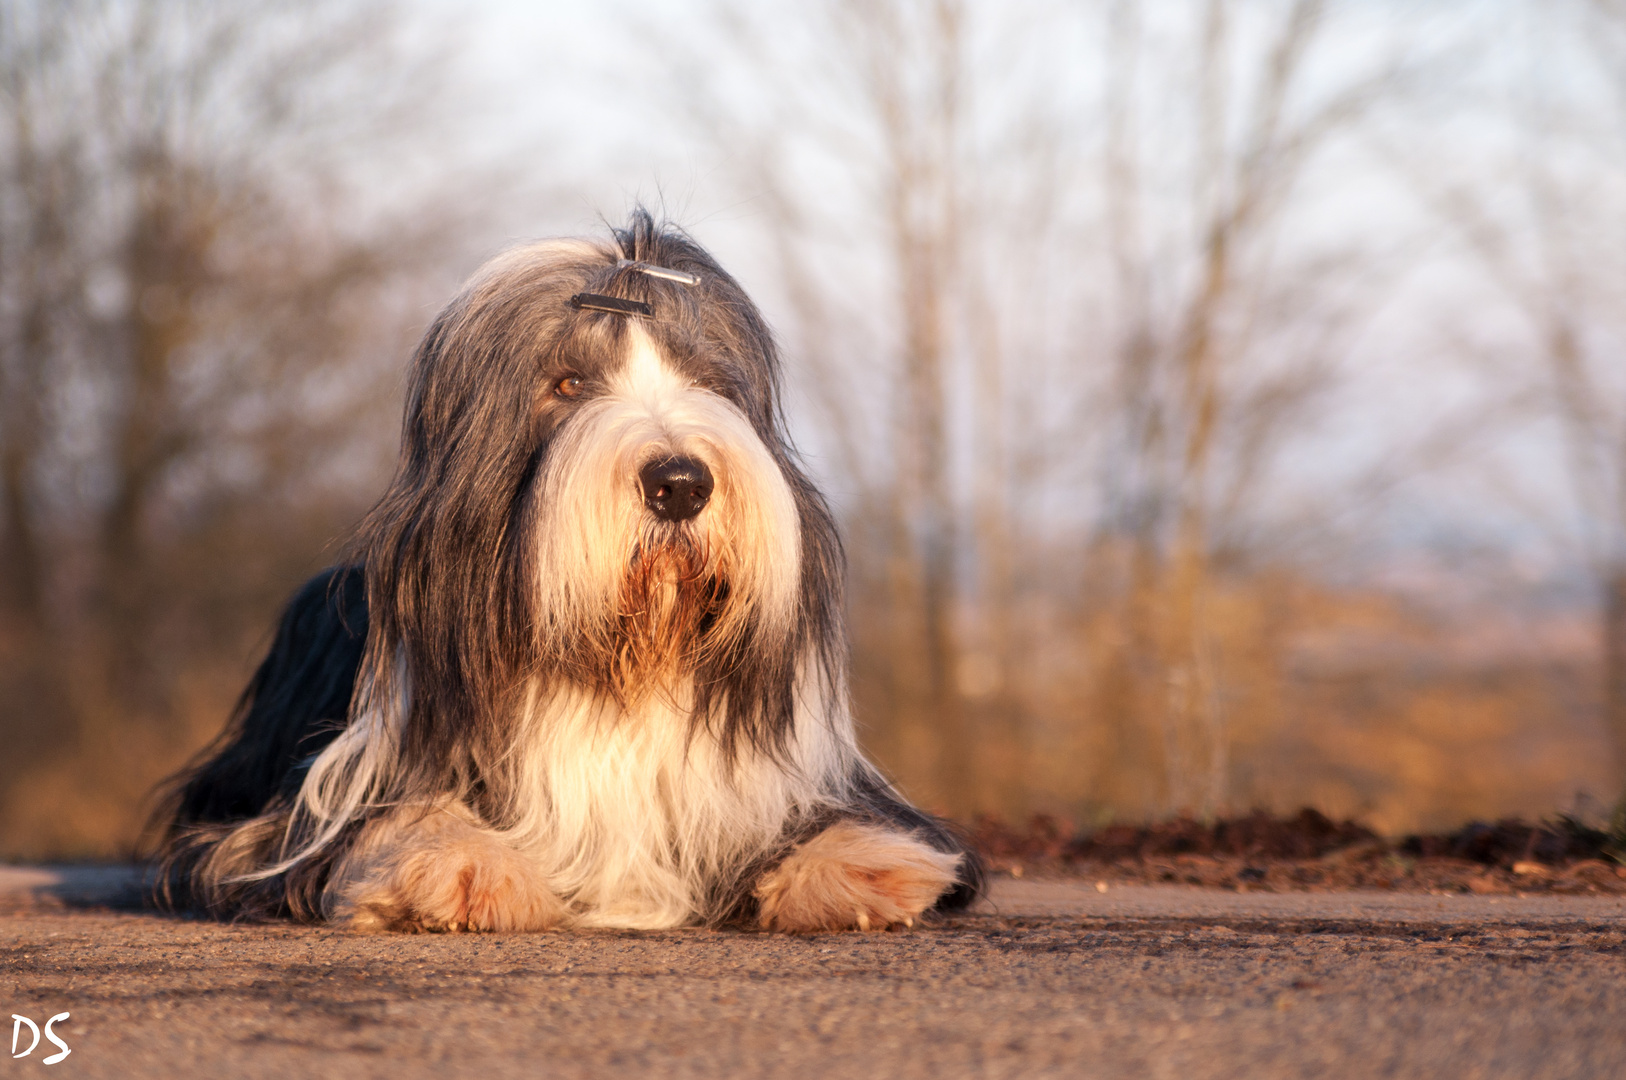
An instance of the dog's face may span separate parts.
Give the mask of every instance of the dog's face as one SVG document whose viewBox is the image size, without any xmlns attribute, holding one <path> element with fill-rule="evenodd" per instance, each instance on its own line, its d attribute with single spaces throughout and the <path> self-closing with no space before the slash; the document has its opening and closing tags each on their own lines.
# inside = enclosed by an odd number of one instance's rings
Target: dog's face
<svg viewBox="0 0 1626 1080">
<path fill-rule="evenodd" d="M 611 348 L 560 347 L 544 378 L 545 451 L 528 499 L 538 546 L 537 583 L 543 649 L 627 700 L 727 653 L 747 632 L 786 638 L 794 624 L 800 575 L 800 522 L 795 498 L 780 461 L 747 416 L 756 384 L 737 367 L 719 359 L 709 342 L 607 313 L 581 313 L 576 319 L 614 322 L 580 338 L 608 337 Z"/>
<path fill-rule="evenodd" d="M 683 685 L 701 724 L 726 714 L 725 741 L 776 742 L 790 723 L 798 678 L 810 666 L 839 682 L 839 548 L 824 503 L 796 465 L 780 425 L 774 342 L 740 287 L 693 243 L 640 218 L 612 244 L 560 240 L 513 251 L 485 267 L 432 326 L 415 360 L 399 476 L 363 531 L 377 643 L 369 642 L 375 672 L 384 672 L 393 645 L 412 677 L 412 712 L 433 728 L 447 715 L 485 711 L 525 679 L 566 679 L 630 704 L 648 691 Z M 585 293 L 639 305 L 638 315 L 605 311 L 572 302 Z M 680 271 L 681 280 L 645 273 L 649 265 Z"/>
</svg>

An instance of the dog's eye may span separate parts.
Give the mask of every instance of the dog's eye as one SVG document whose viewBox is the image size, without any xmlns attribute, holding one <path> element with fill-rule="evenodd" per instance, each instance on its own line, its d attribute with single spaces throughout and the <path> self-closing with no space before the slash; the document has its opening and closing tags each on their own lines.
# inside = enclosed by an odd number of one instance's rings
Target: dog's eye
<svg viewBox="0 0 1626 1080">
<path fill-rule="evenodd" d="M 579 375 L 571 374 L 560 378 L 554 386 L 553 391 L 556 396 L 568 399 L 580 396 L 584 388 L 584 381 Z"/>
</svg>

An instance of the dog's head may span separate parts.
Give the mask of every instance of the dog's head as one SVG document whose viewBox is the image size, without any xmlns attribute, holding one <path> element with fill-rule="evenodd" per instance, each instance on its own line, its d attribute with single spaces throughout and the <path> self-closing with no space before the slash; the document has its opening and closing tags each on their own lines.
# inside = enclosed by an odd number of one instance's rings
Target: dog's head
<svg viewBox="0 0 1626 1080">
<path fill-rule="evenodd" d="M 501 754 L 502 717 L 520 688 L 537 680 L 567 680 L 630 705 L 649 693 L 679 693 L 731 751 L 747 743 L 771 752 L 787 738 L 802 681 L 815 677 L 828 701 L 840 693 L 839 552 L 827 507 L 799 467 L 782 429 L 775 345 L 762 317 L 737 283 L 696 243 L 640 211 L 608 241 L 552 241 L 514 249 L 482 268 L 430 328 L 415 357 L 398 476 L 361 530 L 356 554 L 366 563 L 371 620 L 369 678 L 375 686 L 406 675 L 411 702 L 402 733 L 416 757 L 458 769 L 458 747 L 487 740 Z"/>
</svg>

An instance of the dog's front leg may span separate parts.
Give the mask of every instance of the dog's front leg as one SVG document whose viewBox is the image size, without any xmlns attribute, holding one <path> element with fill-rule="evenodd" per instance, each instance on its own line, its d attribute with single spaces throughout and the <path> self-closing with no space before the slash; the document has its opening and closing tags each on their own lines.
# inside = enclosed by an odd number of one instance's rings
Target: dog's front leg
<svg viewBox="0 0 1626 1080">
<path fill-rule="evenodd" d="M 330 881 L 326 892 L 330 918 L 359 931 L 529 931 L 551 929 L 566 920 L 568 910 L 522 853 L 479 825 L 473 814 L 461 806 L 449 805 L 429 809 L 405 810 L 367 826 Z"/>
<path fill-rule="evenodd" d="M 940 852 L 908 834 L 880 826 L 841 821 L 796 847 L 781 863 L 762 877 L 755 889 L 761 926 L 768 929 L 797 932 L 857 929 L 881 929 L 893 924 L 908 924 L 955 884 L 961 856 Z"/>
</svg>

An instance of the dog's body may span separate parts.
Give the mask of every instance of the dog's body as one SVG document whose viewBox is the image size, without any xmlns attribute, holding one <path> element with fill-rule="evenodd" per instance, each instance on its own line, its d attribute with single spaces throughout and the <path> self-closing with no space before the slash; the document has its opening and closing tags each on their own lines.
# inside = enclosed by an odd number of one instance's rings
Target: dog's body
<svg viewBox="0 0 1626 1080">
<path fill-rule="evenodd" d="M 343 920 L 356 928 L 487 929 L 747 923 L 792 930 L 881 927 L 975 898 L 982 881 L 974 858 L 944 824 L 904 803 L 857 751 L 847 695 L 839 545 L 824 501 L 800 470 L 781 428 L 774 343 L 750 300 L 701 248 L 641 213 L 609 243 L 556 241 L 515 250 L 484 268 L 431 327 L 415 359 L 399 475 L 357 534 L 352 563 L 308 583 L 287 609 L 274 644 L 212 756 L 179 781 L 164 812 L 160 900 L 222 916 L 272 915 Z"/>
</svg>

